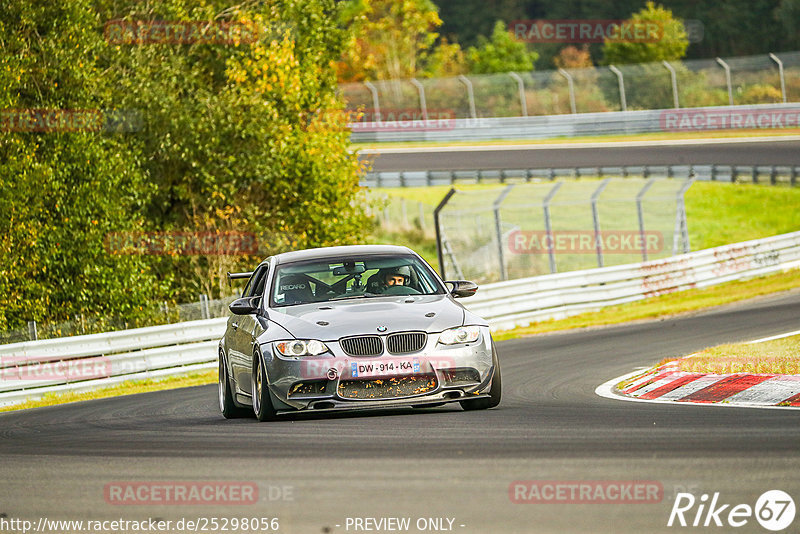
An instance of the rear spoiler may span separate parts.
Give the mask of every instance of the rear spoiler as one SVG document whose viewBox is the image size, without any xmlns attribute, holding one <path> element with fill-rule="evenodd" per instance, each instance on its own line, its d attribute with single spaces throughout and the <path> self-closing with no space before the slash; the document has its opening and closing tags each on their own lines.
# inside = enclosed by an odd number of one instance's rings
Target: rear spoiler
<svg viewBox="0 0 800 534">
<path fill-rule="evenodd" d="M 248 279 L 252 276 L 253 272 L 243 272 L 235 273 L 227 272 L 227 274 L 229 281 L 235 280 L 238 279 Z"/>
</svg>

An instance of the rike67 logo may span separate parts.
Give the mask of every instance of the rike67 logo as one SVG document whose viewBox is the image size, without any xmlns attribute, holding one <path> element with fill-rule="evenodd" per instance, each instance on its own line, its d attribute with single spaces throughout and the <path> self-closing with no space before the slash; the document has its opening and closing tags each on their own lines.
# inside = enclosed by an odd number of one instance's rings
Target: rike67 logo
<svg viewBox="0 0 800 534">
<path fill-rule="evenodd" d="M 677 493 L 669 518 L 667 526 L 696 527 L 720 526 L 740 527 L 746 525 L 754 518 L 764 528 L 771 531 L 780 531 L 789 527 L 794 520 L 796 511 L 793 499 L 786 492 L 779 490 L 770 490 L 762 494 L 756 501 L 755 506 L 744 504 L 731 505 L 722 501 L 719 492 L 715 492 L 710 499 L 708 494 L 702 494 L 698 500 L 692 493 Z"/>
</svg>

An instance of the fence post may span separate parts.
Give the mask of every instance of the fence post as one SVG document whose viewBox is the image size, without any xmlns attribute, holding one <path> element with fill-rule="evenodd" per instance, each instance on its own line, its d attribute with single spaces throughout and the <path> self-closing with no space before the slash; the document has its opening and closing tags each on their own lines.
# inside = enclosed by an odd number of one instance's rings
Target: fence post
<svg viewBox="0 0 800 534">
<path fill-rule="evenodd" d="M 595 242 L 597 257 L 598 267 L 603 267 L 603 253 L 602 240 L 600 234 L 600 228 L 599 215 L 597 207 L 597 201 L 600 195 L 610 181 L 610 178 L 605 178 L 591 196 L 591 205 L 595 238 Z"/>
<path fill-rule="evenodd" d="M 673 234 L 673 255 L 678 254 L 678 243 L 679 235 L 682 242 L 682 253 L 688 253 L 690 249 L 689 243 L 688 228 L 685 206 L 685 194 L 694 181 L 694 177 L 690 177 L 677 193 L 676 220 L 675 228 Z"/>
<path fill-rule="evenodd" d="M 33 321 L 28 321 L 27 326 L 28 324 L 28 329 L 29 337 L 31 341 L 35 341 L 38 340 L 38 336 L 37 325 L 35 320 L 31 320 Z"/>
<path fill-rule="evenodd" d="M 673 100 L 674 108 L 679 109 L 679 97 L 678 93 L 676 72 L 673 66 L 665 60 L 662 60 L 662 64 L 667 68 L 670 73 L 673 95 Z"/>
<path fill-rule="evenodd" d="M 640 234 L 642 245 L 642 255 L 643 261 L 647 261 L 647 256 L 644 219 L 642 205 L 642 199 L 655 181 L 655 177 L 648 180 L 648 181 L 639 192 L 636 197 L 636 203 Z"/>
<path fill-rule="evenodd" d="M 422 202 L 418 202 L 418 211 L 420 224 L 420 228 L 423 232 L 424 233 L 426 229 L 425 213 L 424 209 L 424 205 Z"/>
<path fill-rule="evenodd" d="M 795 186 L 796 185 L 797 177 L 797 167 L 793 166 L 791 168 L 790 182 L 791 186 Z"/>
<path fill-rule="evenodd" d="M 446 279 L 443 249 L 442 242 L 442 232 L 440 226 L 440 220 L 439 216 L 440 212 L 445 206 L 450 199 L 456 192 L 456 188 L 451 188 L 434 210 L 434 221 L 436 237 L 438 262 L 439 262 L 440 275 L 442 279 Z"/>
<path fill-rule="evenodd" d="M 617 67 L 613 65 L 609 65 L 609 69 L 616 75 L 618 79 L 618 83 L 620 98 L 621 111 L 627 111 L 626 98 L 623 75 L 621 71 Z"/>
<path fill-rule="evenodd" d="M 210 312 L 209 307 L 208 296 L 204 294 L 201 294 L 200 297 L 201 319 L 210 319 Z"/>
<path fill-rule="evenodd" d="M 515 72 L 509 72 L 508 75 L 515 79 L 518 85 L 519 96 L 522 114 L 523 117 L 527 117 L 527 107 L 526 96 L 525 92 L 524 83 L 521 77 Z"/>
<path fill-rule="evenodd" d="M 364 82 L 365 86 L 369 89 L 372 95 L 375 121 L 380 122 L 381 120 L 380 106 L 379 99 L 379 95 L 376 87 L 369 81 Z"/>
<path fill-rule="evenodd" d="M 467 77 L 462 74 L 458 76 L 459 81 L 460 81 L 466 86 L 470 110 L 470 115 L 472 119 L 477 119 L 477 115 L 476 111 L 474 95 L 473 86 L 471 82 Z"/>
<path fill-rule="evenodd" d="M 558 72 L 567 80 L 570 98 L 570 105 L 572 114 L 577 114 L 576 107 L 573 78 L 565 69 L 559 67 Z"/>
<path fill-rule="evenodd" d="M 782 99 L 783 103 L 786 103 L 787 101 L 785 82 L 784 68 L 783 63 L 774 53 L 769 53 L 770 58 L 777 63 L 779 70 L 780 83 L 781 87 Z"/>
<path fill-rule="evenodd" d="M 724 61 L 720 57 L 715 58 L 716 62 L 722 66 L 725 70 L 727 87 L 729 100 L 729 105 L 732 106 L 734 105 L 732 89 L 731 76 L 730 68 L 728 64 Z"/>
<path fill-rule="evenodd" d="M 504 257 L 504 243 L 502 237 L 502 226 L 500 212 L 500 208 L 502 203 L 513 188 L 515 184 L 510 184 L 503 189 L 503 190 L 493 203 L 493 208 L 495 223 L 495 230 L 497 238 L 497 245 L 498 259 L 500 270 L 500 276 L 503 281 L 507 279 L 507 272 Z"/>
<path fill-rule="evenodd" d="M 546 237 L 548 244 L 548 252 L 550 269 L 551 273 L 557 272 L 554 249 L 553 248 L 554 243 L 550 213 L 550 202 L 564 182 L 557 182 L 554 186 L 543 200 L 543 207 L 545 223 Z"/>
<path fill-rule="evenodd" d="M 427 109 L 425 94 L 424 86 L 415 78 L 411 78 L 410 81 L 418 90 L 419 94 L 419 98 L 420 108 L 422 115 L 423 120 L 426 121 L 428 120 Z"/>
</svg>

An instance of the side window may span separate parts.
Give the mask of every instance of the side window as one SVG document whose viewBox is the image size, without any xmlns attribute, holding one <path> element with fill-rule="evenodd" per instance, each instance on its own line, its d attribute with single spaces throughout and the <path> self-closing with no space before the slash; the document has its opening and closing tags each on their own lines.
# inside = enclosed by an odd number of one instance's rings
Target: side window
<svg viewBox="0 0 800 534">
<path fill-rule="evenodd" d="M 267 265 L 260 265 L 251 277 L 242 294 L 243 297 L 259 296 L 263 295 L 263 293 L 267 277 L 268 267 Z"/>
<path fill-rule="evenodd" d="M 268 276 L 269 268 L 265 265 L 260 271 L 256 273 L 255 288 L 253 292 L 253 296 L 263 296 L 266 283 Z"/>
</svg>

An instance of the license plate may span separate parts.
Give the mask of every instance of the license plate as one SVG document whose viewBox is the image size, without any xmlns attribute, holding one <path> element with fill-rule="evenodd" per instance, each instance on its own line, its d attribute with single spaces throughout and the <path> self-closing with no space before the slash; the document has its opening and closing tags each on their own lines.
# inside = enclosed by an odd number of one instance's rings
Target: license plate
<svg viewBox="0 0 800 534">
<path fill-rule="evenodd" d="M 371 361 L 350 361 L 351 378 L 389 377 L 394 376 L 405 376 L 409 375 L 420 374 L 420 363 L 418 359 L 383 359 Z"/>
</svg>

